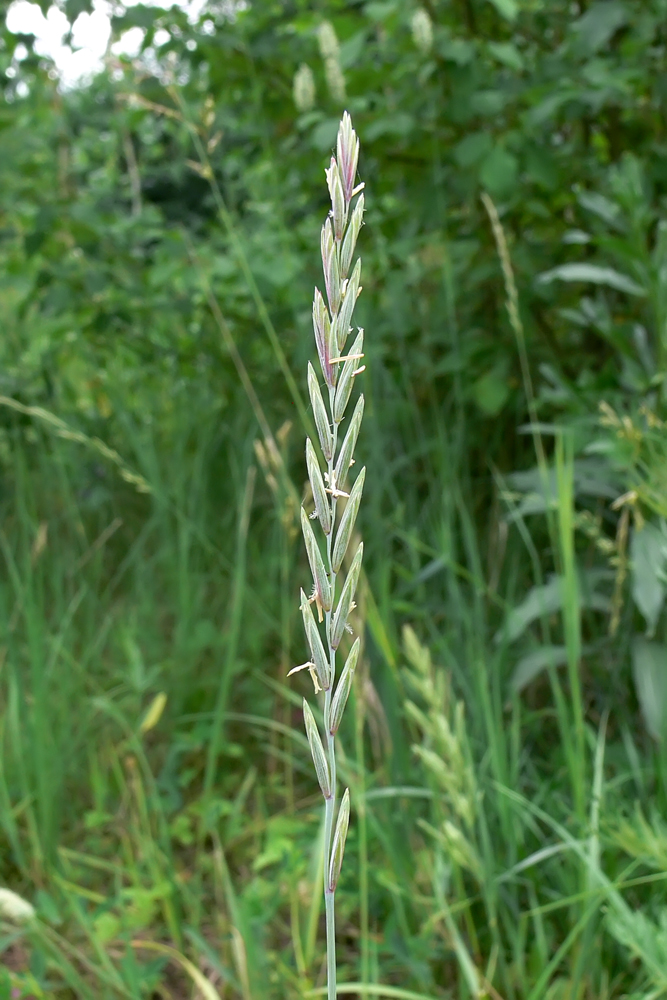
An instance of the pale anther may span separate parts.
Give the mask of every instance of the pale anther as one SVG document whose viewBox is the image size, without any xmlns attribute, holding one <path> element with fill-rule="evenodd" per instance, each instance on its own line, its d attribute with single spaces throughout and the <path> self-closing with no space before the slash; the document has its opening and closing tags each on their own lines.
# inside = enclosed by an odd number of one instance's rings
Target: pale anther
<svg viewBox="0 0 667 1000">
<path fill-rule="evenodd" d="M 343 362 L 350 360 L 358 360 L 364 357 L 364 353 L 359 353 L 357 354 L 352 354 L 345 356 L 330 359 L 329 363 L 331 364 Z"/>
<path fill-rule="evenodd" d="M 310 669 L 314 667 L 314 664 L 310 662 L 305 662 L 305 663 L 298 665 L 294 667 L 289 671 L 287 675 L 288 677 L 296 673 L 305 669 Z"/>
<path fill-rule="evenodd" d="M 288 677 L 295 673 L 305 669 L 309 670 L 314 686 L 315 694 L 318 694 L 322 689 L 319 683 L 314 663 L 310 662 L 306 662 L 291 669 L 287 675 Z"/>
</svg>

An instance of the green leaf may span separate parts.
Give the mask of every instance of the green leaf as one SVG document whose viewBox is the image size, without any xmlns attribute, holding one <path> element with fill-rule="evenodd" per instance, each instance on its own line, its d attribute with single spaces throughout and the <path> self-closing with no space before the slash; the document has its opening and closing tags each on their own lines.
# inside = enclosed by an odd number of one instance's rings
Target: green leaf
<svg viewBox="0 0 667 1000">
<path fill-rule="evenodd" d="M 507 102 L 507 97 L 504 92 L 496 89 L 484 89 L 476 92 L 471 99 L 471 107 L 474 113 L 484 116 L 496 116 L 501 112 Z"/>
<path fill-rule="evenodd" d="M 497 145 L 484 160 L 480 168 L 479 179 L 483 187 L 488 190 L 491 195 L 498 198 L 502 198 L 508 195 L 516 186 L 518 171 L 518 162 L 515 156 L 507 151 L 503 146 Z"/>
<path fill-rule="evenodd" d="M 573 89 L 563 89 L 550 94 L 545 99 L 528 110 L 525 117 L 525 125 L 528 130 L 542 126 L 555 117 L 558 111 L 566 104 L 570 101 L 578 97 L 578 92 Z"/>
<path fill-rule="evenodd" d="M 519 11 L 517 0 L 489 0 L 501 16 L 512 23 L 515 20 Z"/>
<path fill-rule="evenodd" d="M 488 416 L 496 416 L 505 404 L 509 396 L 509 387 L 507 377 L 501 372 L 494 370 L 483 375 L 473 384 L 472 392 L 475 402 L 481 411 Z"/>
<path fill-rule="evenodd" d="M 646 621 L 649 637 L 654 633 L 663 604 L 666 590 L 665 570 L 667 561 L 667 539 L 664 532 L 654 524 L 646 523 L 641 530 L 634 530 L 631 542 L 631 550 L 632 592 L 634 600 Z"/>
<path fill-rule="evenodd" d="M 469 133 L 463 140 L 454 147 L 453 154 L 454 158 L 460 167 L 467 168 L 477 163 L 490 153 L 493 145 L 492 139 L 487 131 Z"/>
<path fill-rule="evenodd" d="M 593 4 L 586 12 L 573 26 L 582 44 L 589 53 L 597 52 L 607 44 L 618 29 L 628 22 L 630 15 L 624 3 L 619 0 L 601 0 Z"/>
<path fill-rule="evenodd" d="M 667 649 L 664 645 L 639 637 L 634 640 L 632 647 L 633 672 L 637 696 L 648 731 L 655 740 L 661 740 L 665 726 L 665 710 L 667 706 Z"/>
<path fill-rule="evenodd" d="M 397 0 L 372 0 L 372 2 L 366 3 L 364 7 L 364 14 L 368 19 L 377 23 L 381 23 L 391 18 L 396 12 L 398 7 Z"/>
<path fill-rule="evenodd" d="M 118 32 L 128 30 L 132 27 L 140 27 L 148 30 L 152 28 L 159 13 L 165 11 L 159 7 L 151 6 L 140 3 L 128 9 L 121 8 L 122 14 L 112 17 L 112 27 Z"/>
<path fill-rule="evenodd" d="M 465 39 L 459 38 L 449 38 L 445 36 L 436 41 L 436 49 L 443 58 L 460 66 L 465 66 L 471 63 L 475 55 L 475 45 Z"/>
<path fill-rule="evenodd" d="M 85 12 L 92 12 L 93 6 L 91 0 L 65 0 L 64 10 L 67 17 L 72 25 L 79 15 Z"/>
<path fill-rule="evenodd" d="M 561 265 L 539 275 L 537 279 L 537 284 L 549 284 L 557 280 L 568 282 L 586 282 L 606 286 L 625 293 L 643 297 L 646 293 L 644 289 L 627 276 L 611 268 L 587 263 L 572 263 Z"/>
<path fill-rule="evenodd" d="M 367 31 L 363 30 L 356 33 L 341 43 L 340 48 L 340 64 L 343 69 L 356 68 L 360 62 L 365 47 L 368 43 Z"/>
<path fill-rule="evenodd" d="M 498 643 L 505 637 L 510 643 L 522 635 L 531 623 L 542 615 L 549 615 L 559 610 L 561 606 L 561 580 L 555 575 L 548 583 L 531 588 L 526 597 L 518 606 L 510 610 L 505 621 L 505 626 L 496 633 L 495 639 Z"/>
<path fill-rule="evenodd" d="M 564 581 L 562 577 L 553 575 L 546 584 L 535 586 L 529 591 L 525 599 L 508 613 L 504 626 L 498 630 L 494 638 L 497 643 L 503 640 L 513 642 L 523 634 L 532 623 L 542 616 L 550 616 L 561 609 Z M 581 606 L 606 613 L 609 607 L 609 600 L 605 595 L 596 593 L 595 587 L 607 578 L 607 572 L 596 570 L 581 573 L 579 581 L 579 598 Z"/>
<path fill-rule="evenodd" d="M 621 214 L 620 206 L 600 193 L 594 192 L 580 191 L 576 197 L 581 206 L 596 215 L 607 225 L 614 228 L 618 228 Z"/>
<path fill-rule="evenodd" d="M 511 42 L 491 42 L 488 46 L 488 51 L 497 61 L 511 69 L 520 71 L 524 68 L 525 64 L 523 56 L 519 49 Z"/>
<path fill-rule="evenodd" d="M 63 918 L 52 895 L 41 889 L 37 891 L 35 898 L 36 908 L 40 918 L 55 926 L 59 926 L 63 922 Z"/>
<path fill-rule="evenodd" d="M 536 678 L 539 674 L 550 666 L 556 667 L 565 665 L 567 661 L 567 649 L 563 646 L 548 645 L 537 649 L 522 657 L 517 663 L 511 679 L 511 687 L 517 694 Z"/>
<path fill-rule="evenodd" d="M 99 914 L 94 920 L 93 925 L 96 939 L 103 945 L 108 943 L 115 939 L 121 929 L 121 921 L 118 916 L 108 911 Z"/>
<path fill-rule="evenodd" d="M 367 141 L 373 141 L 384 135 L 393 136 L 391 135 L 403 136 L 407 135 L 412 129 L 415 123 L 415 119 L 411 115 L 401 112 L 396 113 L 376 119 L 369 124 L 365 130 L 365 137 Z"/>
<path fill-rule="evenodd" d="M 325 152 L 330 152 L 335 145 L 339 122 L 338 118 L 328 118 L 318 123 L 311 135 L 311 140 L 312 144 L 317 150 Z"/>
<path fill-rule="evenodd" d="M 535 183 L 548 192 L 552 192 L 559 186 L 559 177 L 556 158 L 552 150 L 532 145 L 524 152 L 524 161 L 526 173 Z"/>
</svg>

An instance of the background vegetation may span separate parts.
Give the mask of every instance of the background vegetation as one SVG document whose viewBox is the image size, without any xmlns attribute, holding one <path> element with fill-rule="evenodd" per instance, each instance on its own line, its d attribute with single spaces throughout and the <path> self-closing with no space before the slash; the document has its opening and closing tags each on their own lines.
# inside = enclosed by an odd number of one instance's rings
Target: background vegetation
<svg viewBox="0 0 667 1000">
<path fill-rule="evenodd" d="M 245 5 L 210 2 L 195 21 L 178 8 L 115 7 L 114 31 L 143 30 L 141 57 L 115 60 L 87 86 L 63 93 L 28 38 L 2 31 L 0 43 L 0 507 L 0 880 L 35 906 L 37 917 L 18 924 L 3 900 L 1 997 L 293 999 L 322 993 L 321 813 L 299 709 L 308 677 L 284 678 L 304 658 L 297 595 L 308 573 L 296 526 L 305 489 L 306 361 L 314 355 L 310 311 L 326 195 L 324 171 L 342 109 L 349 108 L 361 140 L 368 217 L 359 241 L 365 277 L 359 320 L 367 331 L 366 417 L 359 458 L 369 467 L 361 519 L 367 574 L 359 610 L 366 644 L 353 703 L 341 733 L 343 778 L 352 790 L 353 816 L 339 898 L 339 961 L 343 995 L 403 998 L 657 998 L 667 993 L 667 778 L 666 518 L 667 228 L 667 2 L 663 0 L 430 0 L 419 8 L 406 0 L 260 0 Z M 63 0 L 72 23 L 87 0 Z"/>
</svg>

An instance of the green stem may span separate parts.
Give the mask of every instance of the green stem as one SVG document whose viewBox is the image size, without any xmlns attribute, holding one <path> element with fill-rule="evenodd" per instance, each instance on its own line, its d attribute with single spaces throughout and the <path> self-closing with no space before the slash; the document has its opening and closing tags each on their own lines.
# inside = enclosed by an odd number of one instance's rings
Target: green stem
<svg viewBox="0 0 667 1000">
<path fill-rule="evenodd" d="M 330 685 L 325 694 L 324 716 L 332 795 L 325 803 L 324 885 L 327 951 L 327 978 L 328 1000 L 336 1000 L 335 898 L 335 891 L 329 889 L 329 871 L 337 790 L 337 783 L 335 749 L 335 737 L 330 733 L 329 722 L 330 708 L 334 688 L 336 667 L 336 651 L 330 645 L 330 631 L 335 593 L 336 576 L 332 568 L 332 545 L 335 525 L 336 503 L 335 497 L 332 493 L 331 506 L 331 530 L 326 538 L 327 556 L 327 567 L 331 583 L 332 603 L 331 610 L 326 613 L 326 633 L 330 663 Z M 328 461 L 328 487 L 332 488 L 335 464 L 335 455 L 337 443 L 337 425 L 332 421 L 333 443 L 331 453 L 331 457 Z M 333 418 L 334 389 L 330 386 L 329 393 L 330 410 Z"/>
<path fill-rule="evenodd" d="M 365 795 L 366 789 L 363 737 L 364 723 L 364 709 L 361 695 L 357 694 L 355 701 L 356 724 L 355 728 L 356 756 L 358 779 L 356 787 L 357 805 L 357 816 L 359 835 L 359 879 L 360 903 L 361 983 L 368 986 L 370 962 L 369 939 L 369 906 L 367 825 Z"/>
<path fill-rule="evenodd" d="M 220 677 L 213 719 L 212 732 L 205 765 L 203 801 L 208 806 L 213 787 L 220 750 L 224 742 L 225 719 L 231 686 L 237 667 L 237 657 L 241 628 L 244 598 L 247 584 L 246 567 L 246 547 L 255 476 L 255 468 L 251 465 L 247 469 L 245 488 L 239 506 L 235 567 L 233 582 L 228 635 L 225 653 L 225 661 Z"/>
<path fill-rule="evenodd" d="M 336 790 L 336 767 L 334 737 L 329 733 L 327 724 L 327 744 L 331 781 L 332 793 L 331 797 L 325 800 L 325 835 L 324 858 L 324 885 L 327 955 L 327 978 L 328 1000 L 336 1000 L 336 962 L 334 892 L 329 887 L 329 870 L 335 810 Z M 325 721 L 327 720 L 332 696 L 332 687 L 325 692 Z M 331 650 L 332 656 L 335 656 L 335 651 Z"/>
<path fill-rule="evenodd" d="M 327 938 L 327 981 L 328 993 L 327 1000 L 336 1000 L 337 987 L 336 986 L 336 952 L 335 929 L 335 906 L 334 908 L 335 895 L 334 891 L 330 891 L 326 888 L 325 893 L 326 928 Z"/>
<path fill-rule="evenodd" d="M 179 87 L 170 87 L 169 90 L 175 102 L 181 110 L 182 118 L 189 131 L 203 170 L 203 175 L 209 183 L 218 212 L 234 249 L 239 267 L 243 274 L 257 311 L 305 430 L 311 438 L 314 432 L 313 425 L 302 398 L 264 300 L 260 292 L 234 222 L 214 173 L 206 147 L 194 122 Z"/>
</svg>

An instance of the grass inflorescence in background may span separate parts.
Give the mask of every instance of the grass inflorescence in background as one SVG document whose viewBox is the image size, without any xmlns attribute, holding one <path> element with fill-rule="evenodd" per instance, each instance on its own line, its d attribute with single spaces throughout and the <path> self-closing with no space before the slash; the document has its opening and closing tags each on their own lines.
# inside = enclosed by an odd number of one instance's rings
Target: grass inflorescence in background
<svg viewBox="0 0 667 1000">
<path fill-rule="evenodd" d="M 321 231 L 321 254 L 327 301 L 316 287 L 313 305 L 313 325 L 320 367 L 328 400 L 325 404 L 316 370 L 308 363 L 308 385 L 324 466 L 324 472 L 310 437 L 306 441 L 306 463 L 316 519 L 325 542 L 325 555 L 303 507 L 301 511 L 302 530 L 313 579 L 311 596 L 301 591 L 301 608 L 310 659 L 295 670 L 308 668 L 316 691 L 324 691 L 325 746 L 309 704 L 304 698 L 303 707 L 308 741 L 325 803 L 324 854 L 324 889 L 327 936 L 327 979 L 329 1000 L 336 998 L 335 893 L 341 870 L 350 813 L 350 793 L 346 787 L 336 818 L 337 778 L 335 740 L 352 685 L 361 646 L 359 636 L 355 639 L 339 677 L 336 668 L 336 655 L 349 623 L 361 569 L 363 543 L 359 541 L 345 578 L 341 581 L 341 570 L 350 545 L 364 485 L 365 467 L 359 472 L 348 493 L 348 480 L 363 414 L 364 396 L 360 394 L 352 413 L 344 424 L 356 377 L 363 371 L 363 330 L 348 344 L 355 305 L 361 290 L 361 259 L 353 260 L 364 211 L 363 183 L 355 185 L 360 144 L 347 111 L 342 118 L 337 137 L 337 156 L 332 156 L 326 175 L 332 209 Z M 319 625 L 324 619 L 324 642 Z M 347 503 L 341 515 L 341 500 Z M 314 603 L 318 616 L 310 609 Z"/>
</svg>

